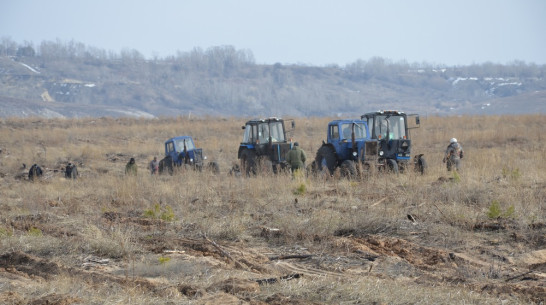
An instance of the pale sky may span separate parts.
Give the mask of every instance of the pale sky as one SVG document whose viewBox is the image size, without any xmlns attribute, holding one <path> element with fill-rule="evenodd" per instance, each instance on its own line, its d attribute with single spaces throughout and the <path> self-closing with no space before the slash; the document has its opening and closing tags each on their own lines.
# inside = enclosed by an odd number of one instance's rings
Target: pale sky
<svg viewBox="0 0 546 305">
<path fill-rule="evenodd" d="M 21 44 L 26 41 L 38 46 L 43 40 L 68 42 L 72 40 L 93 47 L 119 52 L 124 49 L 135 49 L 146 57 L 176 55 L 177 51 L 187 52 L 198 46 L 204 50 L 217 46 L 232 46 L 239 50 L 251 50 L 258 64 L 302 64 L 316 66 L 335 64 L 342 66 L 360 59 L 365 60 L 378 56 L 394 61 L 425 62 L 432 64 L 461 65 L 489 62 L 505 64 L 517 60 L 546 65 L 546 0 L 330 0 L 276 0 L 272 1 L 250 0 L 48 0 L 0 0 L 0 38 L 8 37 Z"/>
</svg>

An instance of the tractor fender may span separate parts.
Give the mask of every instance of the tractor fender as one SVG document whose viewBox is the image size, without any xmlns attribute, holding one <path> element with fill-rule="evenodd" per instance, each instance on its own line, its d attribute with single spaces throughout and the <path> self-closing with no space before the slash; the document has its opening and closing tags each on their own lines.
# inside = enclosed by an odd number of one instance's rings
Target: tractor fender
<svg viewBox="0 0 546 305">
<path fill-rule="evenodd" d="M 321 147 L 325 147 L 324 146 L 328 147 L 332 149 L 336 158 L 336 160 L 339 160 L 339 157 L 336 150 L 334 145 L 330 143 L 325 143 L 324 140 L 321 146 Z"/>
<path fill-rule="evenodd" d="M 245 145 L 241 144 L 239 147 L 238 152 L 238 159 L 241 159 L 242 152 L 246 150 L 254 150 L 254 145 Z"/>
</svg>

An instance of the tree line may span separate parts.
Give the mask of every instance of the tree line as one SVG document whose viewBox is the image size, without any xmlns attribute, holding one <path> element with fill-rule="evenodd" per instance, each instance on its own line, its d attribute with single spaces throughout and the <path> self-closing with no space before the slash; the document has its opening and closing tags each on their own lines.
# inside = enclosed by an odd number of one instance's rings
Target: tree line
<svg viewBox="0 0 546 305">
<path fill-rule="evenodd" d="M 376 57 L 365 60 L 359 59 L 342 67 L 335 65 L 320 67 L 282 64 L 256 65 L 253 53 L 249 50 L 238 50 L 231 46 L 212 47 L 205 50 L 198 48 L 168 56 L 146 58 L 138 50 L 125 49 L 118 53 L 93 47 L 74 41 L 43 41 L 36 45 L 30 42 L 19 44 L 8 38 L 1 38 L 0 43 L 0 56 L 7 56 L 41 69 L 47 73 L 31 76 L 43 78 L 41 82 L 56 101 L 76 103 L 132 106 L 155 114 L 170 113 L 181 110 L 206 113 L 212 110 L 228 115 L 329 115 L 333 113 L 348 113 L 361 111 L 363 107 L 376 110 L 388 105 L 405 109 L 410 105 L 415 110 L 431 108 L 449 109 L 462 101 L 477 103 L 496 97 L 504 97 L 517 95 L 524 91 L 546 90 L 545 72 L 546 66 L 516 61 L 505 65 L 488 62 L 474 65 L 449 67 L 425 62 L 412 63 Z M 75 84 L 61 84 L 60 80 L 69 78 L 96 83 L 96 87 L 90 88 Z M 23 86 L 19 85 L 18 94 L 25 94 Z M 33 86 L 29 84 L 27 90 L 37 90 Z M 26 92 L 26 97 L 38 94 Z"/>
</svg>

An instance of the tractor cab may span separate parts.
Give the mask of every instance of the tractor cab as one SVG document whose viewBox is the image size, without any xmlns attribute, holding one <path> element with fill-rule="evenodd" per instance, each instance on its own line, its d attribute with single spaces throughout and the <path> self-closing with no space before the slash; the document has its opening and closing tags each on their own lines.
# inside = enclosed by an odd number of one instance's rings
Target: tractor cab
<svg viewBox="0 0 546 305">
<path fill-rule="evenodd" d="M 170 157 L 172 161 L 177 165 L 188 164 L 192 165 L 201 166 L 204 159 L 206 159 L 206 156 L 203 156 L 202 149 L 195 147 L 192 137 L 188 136 L 180 136 L 169 139 L 165 143 L 165 156 Z"/>
<path fill-rule="evenodd" d="M 413 128 L 418 128 L 420 123 L 419 116 L 415 114 L 406 114 L 400 111 L 378 111 L 367 113 L 361 116 L 361 120 L 366 120 L 371 130 L 371 138 L 375 139 L 379 142 L 378 153 L 379 162 L 383 162 L 391 167 L 399 167 L 403 170 L 409 164 L 411 153 L 411 142 L 409 130 Z M 415 123 L 412 127 L 408 127 L 408 117 L 415 117 Z"/>
<path fill-rule="evenodd" d="M 327 143 L 331 144 L 336 152 L 337 156 L 340 160 L 357 160 L 358 156 L 362 161 L 364 157 L 364 150 L 365 144 L 370 138 L 367 122 L 360 120 L 335 120 L 328 123 Z"/>
<path fill-rule="evenodd" d="M 290 149 L 292 144 L 285 128 L 285 120 L 273 117 L 264 119 L 256 119 L 246 122 L 242 129 L 244 130 L 242 142 L 240 144 L 238 152 L 238 157 L 241 161 L 241 166 L 247 170 L 247 172 L 251 170 L 255 172 L 256 163 L 260 160 L 271 162 L 275 171 L 278 164 L 282 165 L 285 160 L 285 155 Z M 289 132 L 292 133 L 295 126 L 293 119 L 291 124 L 292 128 Z"/>
</svg>

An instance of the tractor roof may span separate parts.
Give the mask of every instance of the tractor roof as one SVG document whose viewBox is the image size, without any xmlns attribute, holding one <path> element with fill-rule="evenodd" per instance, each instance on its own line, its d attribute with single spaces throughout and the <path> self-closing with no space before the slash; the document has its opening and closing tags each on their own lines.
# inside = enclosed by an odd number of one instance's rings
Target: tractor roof
<svg viewBox="0 0 546 305">
<path fill-rule="evenodd" d="M 268 117 L 270 118 L 253 119 L 246 122 L 246 124 L 252 123 L 256 123 L 273 122 L 279 122 L 284 120 L 282 118 L 272 117 Z"/>
<path fill-rule="evenodd" d="M 405 112 L 394 110 L 380 110 L 375 112 L 370 112 L 363 114 L 366 115 L 403 115 L 404 113 Z"/>
<path fill-rule="evenodd" d="M 174 137 L 167 140 L 166 142 L 180 140 L 188 139 L 193 141 L 191 136 L 177 136 L 179 137 Z"/>
<path fill-rule="evenodd" d="M 330 122 L 329 121 L 329 125 L 337 125 L 341 123 L 341 124 L 346 123 L 365 123 L 366 121 L 359 119 L 341 119 L 337 120 L 334 120 Z"/>
</svg>

